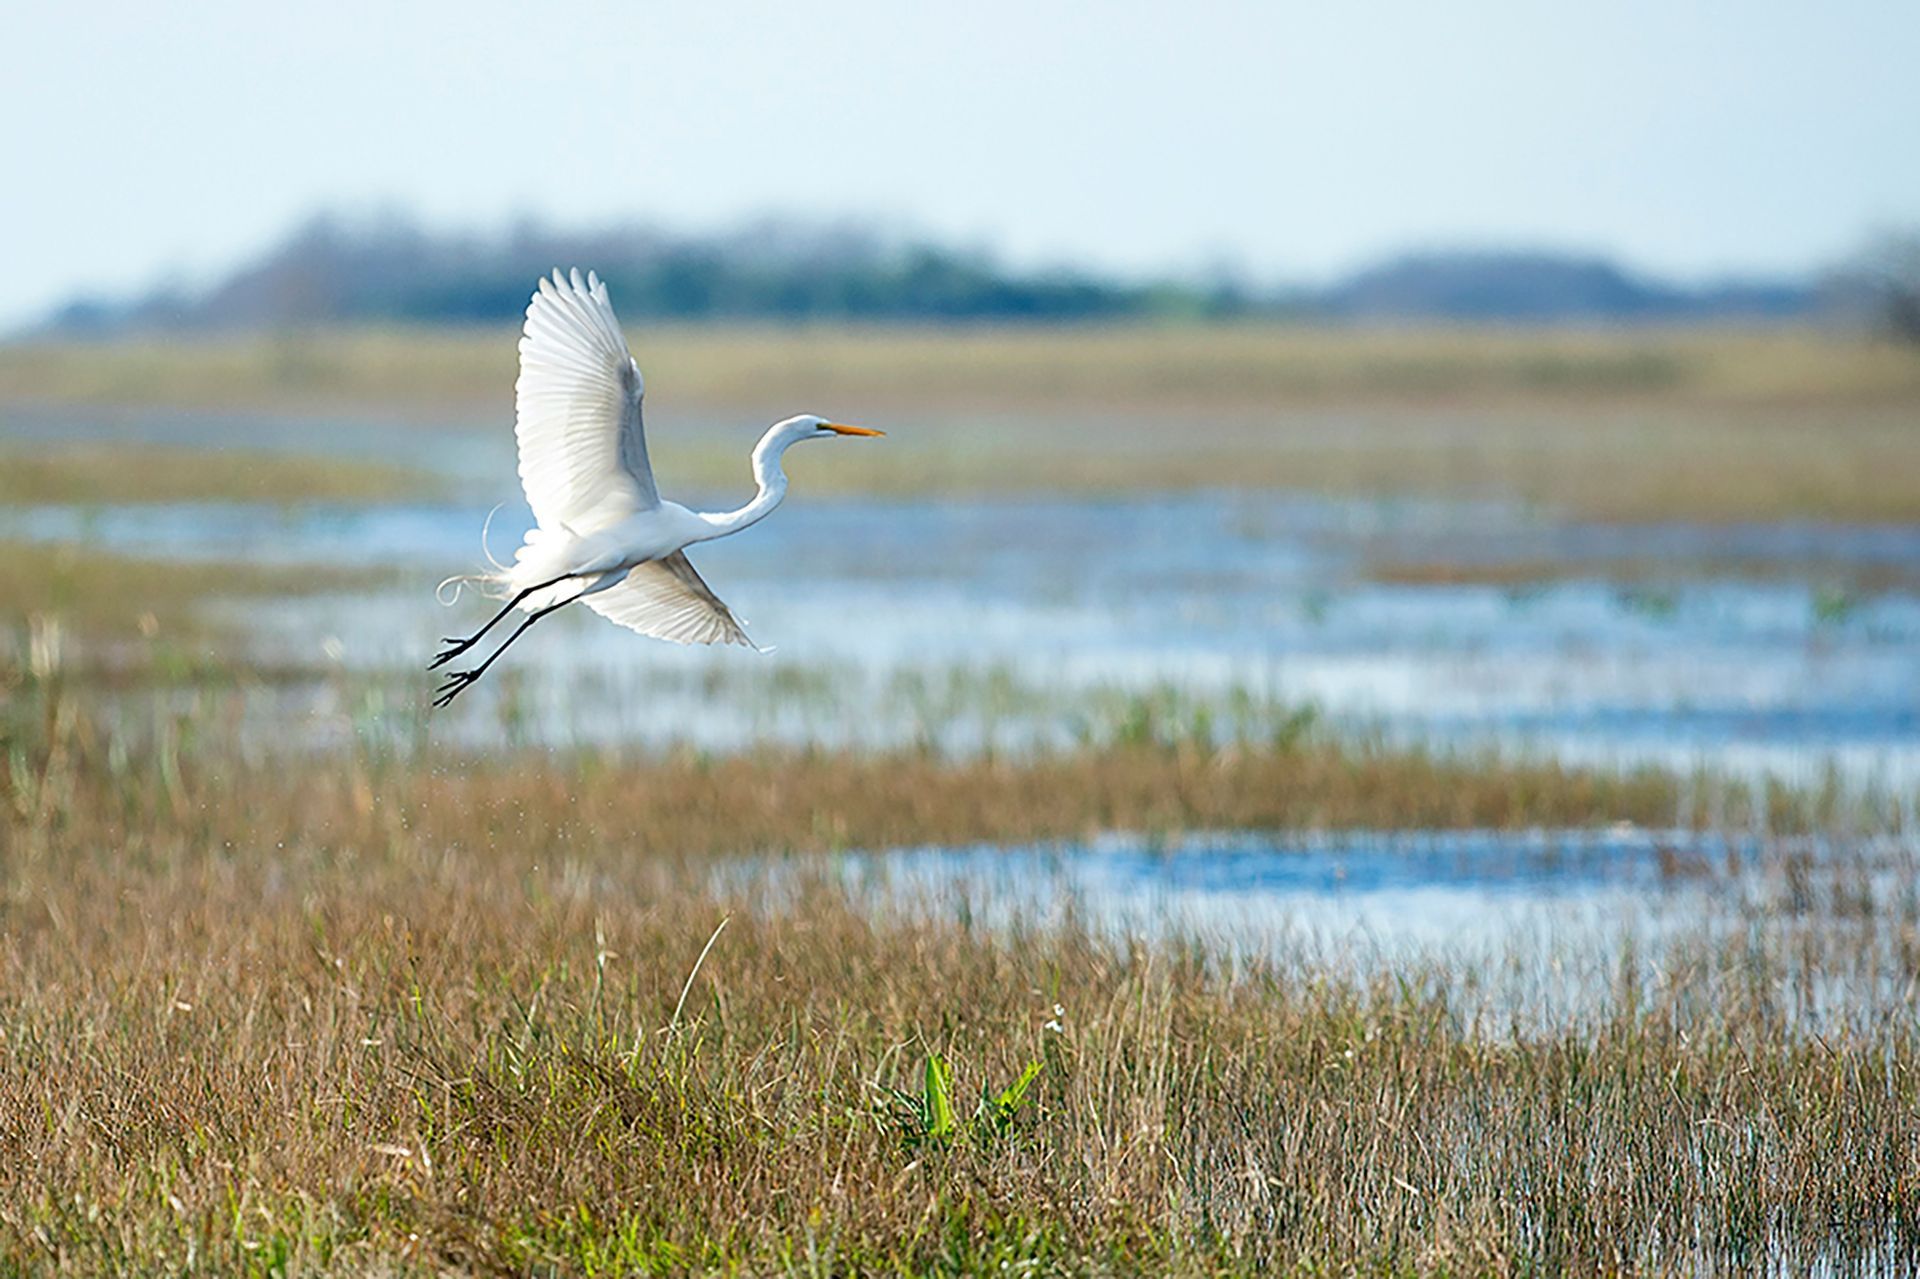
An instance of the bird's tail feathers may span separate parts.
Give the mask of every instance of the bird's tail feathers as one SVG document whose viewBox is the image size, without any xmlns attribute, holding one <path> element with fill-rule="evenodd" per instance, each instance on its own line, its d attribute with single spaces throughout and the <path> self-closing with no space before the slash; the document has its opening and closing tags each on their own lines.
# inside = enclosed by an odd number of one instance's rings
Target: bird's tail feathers
<svg viewBox="0 0 1920 1279">
<path fill-rule="evenodd" d="M 457 602 L 466 587 L 471 584 L 482 597 L 492 599 L 503 599 L 509 596 L 509 574 L 502 572 L 453 575 L 443 580 L 436 586 L 435 595 L 437 602 L 444 606 L 449 606 Z"/>
<path fill-rule="evenodd" d="M 485 598 L 500 599 L 509 597 L 514 566 L 501 562 L 491 551 L 489 541 L 491 523 L 505 503 L 499 503 L 491 510 L 483 523 L 482 536 L 482 553 L 493 571 L 450 576 L 438 584 L 435 591 L 436 600 L 443 606 L 449 606 L 457 602 L 466 586 L 471 585 Z"/>
<path fill-rule="evenodd" d="M 506 503 L 502 502 L 498 504 L 491 510 L 483 523 L 482 536 L 482 547 L 483 555 L 496 572 L 508 572 L 508 566 L 496 558 L 490 550 L 489 537 L 492 521 Z"/>
<path fill-rule="evenodd" d="M 535 527 L 526 531 L 524 543 L 515 551 L 514 562 L 504 570 L 505 594 L 516 593 L 541 586 L 577 568 L 575 534 L 565 528 L 553 529 Z M 523 601 L 522 608 L 532 611 L 562 602 L 578 592 L 579 583 L 566 582 L 536 590 Z"/>
</svg>

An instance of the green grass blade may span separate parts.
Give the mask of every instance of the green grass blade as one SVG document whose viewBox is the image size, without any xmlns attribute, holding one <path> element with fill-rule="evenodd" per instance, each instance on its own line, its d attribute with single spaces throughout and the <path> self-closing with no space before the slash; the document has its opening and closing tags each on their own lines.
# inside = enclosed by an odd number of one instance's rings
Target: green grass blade
<svg viewBox="0 0 1920 1279">
<path fill-rule="evenodd" d="M 950 1089 L 951 1073 L 947 1064 L 939 1055 L 930 1055 L 927 1062 L 925 1076 L 925 1108 L 928 1140 L 941 1141 L 951 1136 L 954 1126 Z"/>
</svg>

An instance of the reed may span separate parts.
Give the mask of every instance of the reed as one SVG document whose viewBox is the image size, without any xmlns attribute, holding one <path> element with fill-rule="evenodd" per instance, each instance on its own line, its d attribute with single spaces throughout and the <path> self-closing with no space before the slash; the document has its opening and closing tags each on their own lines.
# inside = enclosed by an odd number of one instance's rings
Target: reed
<svg viewBox="0 0 1920 1279">
<path fill-rule="evenodd" d="M 1498 972 L 1414 963 L 1362 978 L 1321 956 L 1221 957 L 1199 941 L 1119 945 L 1071 922 L 992 932 L 962 912 L 876 915 L 820 863 L 778 901 L 713 874 L 725 849 L 828 847 L 911 829 L 985 836 L 1073 774 L 1022 780 L 949 810 L 910 767 L 896 779 L 831 759 L 715 765 L 407 770 L 391 763 L 255 767 L 219 748 L 119 760 L 71 726 L 43 751 L 16 750 L 0 813 L 0 1266 L 14 1272 L 978 1273 L 1003 1266 L 1059 1273 L 1488 1272 L 1901 1265 L 1920 1257 L 1920 1046 L 1904 993 L 1920 953 L 1920 910 L 1910 889 L 1849 861 L 1783 863 L 1777 885 L 1674 943 L 1568 958 L 1608 973 L 1588 1017 L 1532 1029 L 1487 1007 Z M 886 785 L 895 816 L 855 806 Z"/>
</svg>

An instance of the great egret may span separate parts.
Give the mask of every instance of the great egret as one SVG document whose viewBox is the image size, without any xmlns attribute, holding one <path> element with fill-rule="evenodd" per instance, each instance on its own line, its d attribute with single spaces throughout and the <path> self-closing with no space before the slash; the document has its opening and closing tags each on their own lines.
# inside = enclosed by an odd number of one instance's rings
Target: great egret
<svg viewBox="0 0 1920 1279">
<path fill-rule="evenodd" d="M 574 601 L 642 634 L 683 644 L 752 644 L 738 620 L 695 571 L 684 551 L 689 545 L 737 533 L 764 518 L 784 499 L 788 484 L 780 463 L 788 447 L 804 440 L 883 435 L 879 430 L 837 423 L 806 413 L 770 426 L 750 454 L 756 497 L 731 513 L 701 513 L 660 498 L 647 454 L 642 421 L 643 378 L 624 341 L 604 282 L 575 270 L 541 279 L 528 307 L 519 349 L 515 428 L 522 485 L 537 522 L 509 565 L 495 564 L 495 572 L 449 578 L 442 586 L 470 580 L 506 604 L 470 637 L 450 637 L 428 669 L 436 669 L 469 650 L 517 608 L 528 615 L 493 653 L 472 669 L 456 671 L 436 690 L 435 706 L 445 706 L 480 677 L 535 622 Z"/>
</svg>

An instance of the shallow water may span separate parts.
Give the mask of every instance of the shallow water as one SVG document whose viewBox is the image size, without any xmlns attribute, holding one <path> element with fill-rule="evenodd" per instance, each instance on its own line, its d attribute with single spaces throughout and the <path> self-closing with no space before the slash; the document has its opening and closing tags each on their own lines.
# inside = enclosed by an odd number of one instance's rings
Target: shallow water
<svg viewBox="0 0 1920 1279">
<path fill-rule="evenodd" d="M 1576 564 L 1628 559 L 1755 567 L 1920 565 L 1920 528 L 1807 523 L 1614 527 L 1558 524 L 1509 504 L 1331 500 L 1300 494 L 1221 492 L 1115 498 L 1043 497 L 1012 500 L 827 500 L 798 492 L 774 518 L 743 535 L 694 549 L 693 560 L 772 654 L 682 649 L 641 640 L 588 615 L 547 621 L 433 729 L 476 745 L 496 738 L 509 717 L 518 741 L 688 743 L 723 749 L 762 740 L 884 746 L 913 741 L 952 751 L 1056 745 L 1129 730 L 1265 738 L 1301 703 L 1395 740 L 1488 746 L 1607 766 L 1645 763 L 1810 781 L 1832 771 L 1853 785 L 1911 792 L 1920 784 L 1920 595 L 1899 591 L 1843 599 L 1803 576 L 1684 579 L 1628 590 L 1593 578 L 1520 591 L 1480 585 L 1390 585 L 1365 580 L 1366 564 L 1544 559 Z M 191 504 L 97 509 L 39 508 L 0 513 L 0 534 L 186 557 L 398 567 L 411 584 L 366 598 L 322 597 L 243 607 L 267 654 L 364 670 L 418 670 L 438 640 L 486 615 L 472 597 L 452 611 L 433 604 L 432 582 L 477 565 L 485 504 L 457 501 L 361 508 Z M 352 423 L 175 413 L 75 418 L 11 419 L 9 433 L 366 452 L 377 438 L 404 442 L 402 461 L 441 467 L 464 491 L 511 474 L 509 439 Z M 517 501 L 502 508 L 492 528 L 495 553 L 508 554 L 529 517 Z M 263 705 L 262 715 L 300 714 L 300 696 Z"/>
<path fill-rule="evenodd" d="M 1910 1006 L 1909 974 L 1897 940 L 1916 918 L 1914 846 L 1905 841 L 1781 841 L 1623 826 L 1604 830 L 1195 834 L 1167 840 L 1125 834 L 1029 845 L 909 848 L 842 854 L 830 874 L 871 909 L 1001 930 L 1044 929 L 1070 920 L 1116 940 L 1197 941 L 1210 955 L 1275 964 L 1306 977 L 1331 971 L 1362 978 L 1446 972 L 1456 990 L 1479 989 L 1484 1001 L 1462 1015 L 1492 1017 L 1498 1026 L 1535 1029 L 1571 1025 L 1604 1010 L 1630 979 L 1646 998 L 1659 998 L 1668 966 L 1716 954 L 1772 952 L 1783 1009 L 1805 1026 L 1840 1030 Z M 715 876 L 719 899 L 781 908 L 820 873 L 815 857 L 731 863 Z"/>
</svg>

